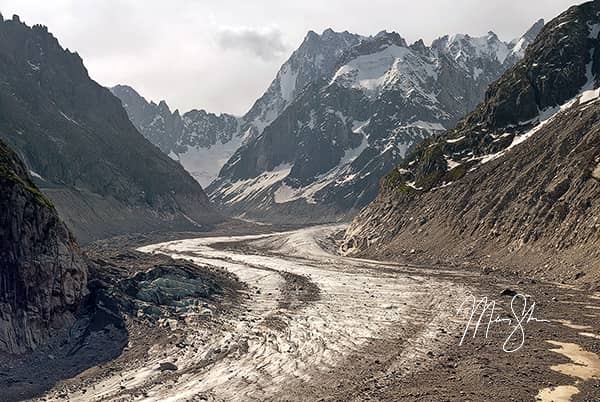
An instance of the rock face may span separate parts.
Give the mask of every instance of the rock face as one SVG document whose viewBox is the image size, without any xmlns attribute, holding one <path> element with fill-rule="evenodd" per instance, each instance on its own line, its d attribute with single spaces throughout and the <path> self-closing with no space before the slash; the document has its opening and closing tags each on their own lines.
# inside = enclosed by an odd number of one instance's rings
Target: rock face
<svg viewBox="0 0 600 402">
<path fill-rule="evenodd" d="M 22 353 L 35 348 L 45 342 L 53 331 L 66 326 L 74 321 L 74 314 L 87 290 L 87 268 L 79 253 L 78 246 L 67 228 L 60 220 L 52 204 L 35 186 L 22 163 L 13 151 L 0 141 L 0 352 Z"/>
<path fill-rule="evenodd" d="M 484 101 L 452 130 L 428 140 L 414 150 L 398 168 L 384 179 L 377 199 L 356 217 L 347 232 L 343 249 L 350 254 L 358 252 L 391 256 L 405 249 L 417 248 L 438 256 L 488 256 L 506 264 L 518 263 L 521 269 L 545 267 L 562 279 L 582 278 L 580 269 L 591 273 L 598 267 L 600 238 L 600 183 L 593 177 L 600 158 L 600 135 L 597 74 L 599 63 L 600 2 L 592 2 L 571 8 L 546 25 L 520 62 L 489 87 Z"/>
<path fill-rule="evenodd" d="M 465 35 L 446 36 L 434 41 L 428 48 L 421 40 L 410 45 L 397 33 L 382 32 L 373 37 L 362 37 L 338 55 L 331 68 L 323 69 L 317 79 L 310 80 L 260 134 L 250 137 L 222 168 L 218 179 L 207 188 L 210 198 L 230 213 L 271 220 L 290 219 L 303 222 L 315 222 L 339 219 L 352 215 L 376 196 L 380 180 L 419 142 L 452 126 L 482 100 L 487 86 L 523 55 L 522 51 L 531 41 L 544 23 L 538 22 L 523 37 L 509 43 L 502 42 L 491 32 L 484 37 L 476 38 Z M 309 34 L 305 42 L 309 42 L 314 35 Z M 321 37 L 333 34 L 327 31 Z"/>
<path fill-rule="evenodd" d="M 0 105 L 0 135 L 21 157 L 39 186 L 53 201 L 60 214 L 81 242 L 126 232 L 159 229 L 190 229 L 219 219 L 199 184 L 177 163 L 169 158 L 144 138 L 130 122 L 118 99 L 91 79 L 78 55 L 62 48 L 46 27 L 38 25 L 31 27 L 14 19 L 0 23 Z"/>
</svg>

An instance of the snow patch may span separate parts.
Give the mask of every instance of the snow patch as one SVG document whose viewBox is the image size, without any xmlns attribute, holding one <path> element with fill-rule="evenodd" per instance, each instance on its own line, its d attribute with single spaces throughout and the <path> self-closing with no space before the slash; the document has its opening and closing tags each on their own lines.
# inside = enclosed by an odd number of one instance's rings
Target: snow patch
<svg viewBox="0 0 600 402">
<path fill-rule="evenodd" d="M 600 88 L 596 88 L 598 89 L 584 91 L 581 96 L 580 100 L 580 104 L 583 104 L 591 101 L 596 100 L 600 97 Z"/>
<path fill-rule="evenodd" d="M 428 79 L 437 80 L 436 64 L 432 61 L 427 63 L 422 57 L 415 54 L 408 48 L 395 45 L 391 45 L 375 53 L 359 56 L 337 70 L 332 79 L 330 84 L 337 83 L 343 86 L 360 89 L 370 96 L 376 96 L 386 87 L 393 85 L 398 82 L 408 80 L 412 82 L 411 87 L 418 87 Z"/>
<path fill-rule="evenodd" d="M 30 67 L 33 71 L 38 71 L 40 70 L 40 66 L 39 64 L 35 64 L 28 60 L 27 62 Z"/>
<path fill-rule="evenodd" d="M 226 199 L 225 203 L 234 203 L 248 199 L 253 199 L 265 191 L 269 189 L 286 178 L 289 174 L 293 166 L 292 164 L 282 164 L 269 171 L 265 172 L 256 177 L 231 183 L 222 193 Z"/>
<path fill-rule="evenodd" d="M 598 163 L 598 164 L 595 168 L 592 173 L 592 176 L 597 179 L 600 180 L 600 163 Z"/>
<path fill-rule="evenodd" d="M 410 182 L 406 182 L 406 185 L 409 187 L 419 191 L 423 190 L 423 188 L 421 187 L 416 187 L 416 182 L 414 181 Z"/>
<path fill-rule="evenodd" d="M 356 148 L 346 150 L 338 164 L 327 172 L 318 176 L 314 182 L 304 187 L 293 188 L 283 182 L 274 194 L 274 201 L 280 204 L 294 201 L 299 199 L 303 199 L 310 204 L 317 204 L 315 197 L 318 192 L 328 186 L 335 183 L 342 183 L 350 181 L 356 177 L 356 173 L 348 173 L 351 164 L 368 146 L 367 140 L 364 136 L 361 144 Z"/>
<path fill-rule="evenodd" d="M 60 111 L 61 116 L 67 120 L 68 121 L 78 126 L 80 126 L 80 124 L 75 120 L 64 113 L 65 112 Z"/>
<path fill-rule="evenodd" d="M 41 180 L 44 180 L 44 178 L 39 174 L 32 170 L 29 170 L 30 175 L 33 177 L 37 178 Z"/>
<path fill-rule="evenodd" d="M 356 121 L 358 120 L 353 121 L 352 126 L 352 132 L 358 134 L 363 134 L 364 136 L 364 128 L 370 123 L 370 119 L 369 119 L 365 121 Z"/>
<path fill-rule="evenodd" d="M 419 120 L 413 122 L 403 126 L 401 127 L 410 127 L 422 129 L 430 132 L 439 131 L 446 131 L 445 127 L 441 124 L 436 122 L 430 122 Z"/>
<path fill-rule="evenodd" d="M 172 151 L 168 155 L 173 159 L 179 161 L 181 165 L 185 168 L 200 185 L 205 188 L 217 178 L 221 169 L 234 154 L 243 142 L 243 136 L 234 136 L 231 140 L 225 143 L 218 142 L 207 148 L 193 147 L 188 147 L 185 152 L 177 154 Z"/>
<path fill-rule="evenodd" d="M 465 139 L 465 136 L 462 136 L 457 138 L 451 139 L 447 139 L 446 142 L 449 143 L 457 143 Z"/>
<path fill-rule="evenodd" d="M 455 161 L 446 155 L 444 155 L 448 168 L 448 170 L 451 170 L 455 168 L 456 167 L 461 165 L 461 163 Z"/>
</svg>

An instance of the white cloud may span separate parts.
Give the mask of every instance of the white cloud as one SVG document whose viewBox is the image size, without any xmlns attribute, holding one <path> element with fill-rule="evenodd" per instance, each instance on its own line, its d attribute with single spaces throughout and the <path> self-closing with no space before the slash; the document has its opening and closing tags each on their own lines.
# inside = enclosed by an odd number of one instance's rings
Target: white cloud
<svg viewBox="0 0 600 402">
<path fill-rule="evenodd" d="M 228 50 L 237 50 L 252 54 L 266 61 L 274 60 L 288 49 L 283 40 L 283 34 L 278 28 L 274 27 L 259 28 L 245 27 L 220 27 L 215 34 L 216 43 L 223 49 Z"/>
</svg>

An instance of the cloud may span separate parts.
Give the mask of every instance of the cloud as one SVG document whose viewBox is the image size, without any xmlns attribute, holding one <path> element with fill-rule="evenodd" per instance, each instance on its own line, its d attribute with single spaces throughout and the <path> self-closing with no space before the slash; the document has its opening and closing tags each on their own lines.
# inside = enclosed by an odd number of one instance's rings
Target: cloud
<svg viewBox="0 0 600 402">
<path fill-rule="evenodd" d="M 274 60 L 288 49 L 283 40 L 283 34 L 278 28 L 274 27 L 261 28 L 241 27 L 220 27 L 216 33 L 216 42 L 222 49 L 229 50 L 238 50 L 250 53 L 266 61 Z"/>
</svg>

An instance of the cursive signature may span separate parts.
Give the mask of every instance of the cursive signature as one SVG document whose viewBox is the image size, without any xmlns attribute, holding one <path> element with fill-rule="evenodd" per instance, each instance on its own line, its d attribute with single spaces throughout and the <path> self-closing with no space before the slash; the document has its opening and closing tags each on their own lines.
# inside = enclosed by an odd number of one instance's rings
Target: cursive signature
<svg viewBox="0 0 600 402">
<path fill-rule="evenodd" d="M 532 321 L 539 322 L 549 322 L 548 320 L 540 319 L 534 317 L 535 301 L 528 308 L 528 300 L 526 296 L 522 294 L 515 294 L 511 301 L 510 306 L 512 317 L 503 318 L 500 314 L 496 314 L 496 302 L 485 297 L 478 300 L 473 296 L 467 296 L 465 300 L 459 308 L 457 313 L 460 314 L 467 305 L 471 304 L 469 317 L 459 344 L 462 345 L 473 323 L 474 325 L 472 337 L 475 338 L 482 324 L 486 325 L 485 334 L 486 340 L 493 324 L 503 323 L 509 326 L 512 330 L 503 344 L 503 350 L 508 353 L 516 352 L 524 345 L 525 339 L 525 332 L 524 325 Z M 522 308 L 518 308 L 518 302 L 522 302 Z"/>
</svg>

